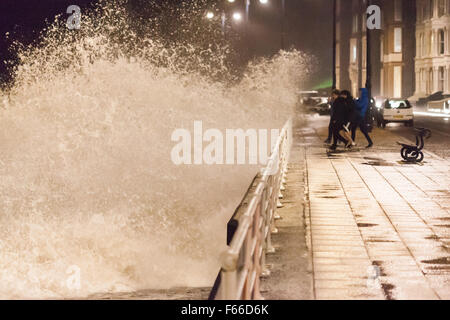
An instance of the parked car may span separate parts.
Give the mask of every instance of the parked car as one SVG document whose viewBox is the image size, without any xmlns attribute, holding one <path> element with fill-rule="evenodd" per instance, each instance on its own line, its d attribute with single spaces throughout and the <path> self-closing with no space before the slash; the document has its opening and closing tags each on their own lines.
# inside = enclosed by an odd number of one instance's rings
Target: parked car
<svg viewBox="0 0 450 320">
<path fill-rule="evenodd" d="M 424 98 L 420 98 L 416 103 L 417 107 L 426 107 L 429 103 L 430 102 L 437 101 L 441 101 L 450 98 L 450 95 L 444 95 L 442 91 L 438 91 Z"/>
<path fill-rule="evenodd" d="M 312 110 L 318 113 L 320 114 L 318 115 L 330 115 L 331 108 L 331 104 L 327 102 L 323 103 L 320 103 L 313 107 Z"/>
<path fill-rule="evenodd" d="M 317 98 L 319 94 L 318 91 L 301 91 L 297 94 L 299 94 L 299 99 L 300 103 L 305 105 L 309 104 L 312 99 Z"/>
<path fill-rule="evenodd" d="M 399 123 L 403 123 L 407 126 L 414 126 L 414 117 L 413 108 L 409 101 L 404 99 L 389 99 L 385 101 L 384 106 L 380 110 L 380 115 L 381 116 L 377 117 L 378 126 L 384 128 L 388 123 L 392 123 L 394 122 Z"/>
<path fill-rule="evenodd" d="M 449 114 L 450 116 L 450 99 L 448 98 L 443 100 L 437 101 L 431 101 L 427 103 L 427 111 L 433 113 L 438 113 Z"/>
</svg>

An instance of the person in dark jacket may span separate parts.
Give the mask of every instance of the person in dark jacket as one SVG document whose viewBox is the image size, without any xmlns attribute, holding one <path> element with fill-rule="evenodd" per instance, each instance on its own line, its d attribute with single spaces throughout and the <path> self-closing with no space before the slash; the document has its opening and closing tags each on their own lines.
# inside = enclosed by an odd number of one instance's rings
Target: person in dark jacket
<svg viewBox="0 0 450 320">
<path fill-rule="evenodd" d="M 340 132 L 343 128 L 346 123 L 348 116 L 348 105 L 344 95 L 343 96 L 341 91 L 341 96 L 338 97 L 334 102 L 332 107 L 333 111 L 331 119 L 333 132 L 333 143 L 330 148 L 332 150 L 336 150 L 338 141 L 343 141 L 346 145 L 349 142 L 343 138 L 340 134 Z"/>
<path fill-rule="evenodd" d="M 343 115 L 344 124 L 341 130 L 341 136 L 343 136 L 347 141 L 346 147 L 351 148 L 353 144 L 354 146 L 353 140 L 351 134 L 352 124 L 355 123 L 356 119 L 356 107 L 355 102 L 350 92 L 346 90 L 345 90 L 341 92 L 341 95 L 345 100 L 346 105 L 345 112 Z"/>
<path fill-rule="evenodd" d="M 360 88 L 360 98 L 356 100 L 355 104 L 356 106 L 355 120 L 352 126 L 352 140 L 355 141 L 357 128 L 359 127 L 360 130 L 364 135 L 368 142 L 367 148 L 371 148 L 373 145 L 373 141 L 369 135 L 365 121 L 366 115 L 369 109 L 369 96 L 367 88 Z"/>
<path fill-rule="evenodd" d="M 330 101 L 331 106 L 330 113 L 330 121 L 328 131 L 328 136 L 326 140 L 324 141 L 326 144 L 330 144 L 332 140 L 333 136 L 333 124 L 332 120 L 334 111 L 334 102 L 340 95 L 340 91 L 336 89 L 332 91 L 332 93 Z"/>
</svg>

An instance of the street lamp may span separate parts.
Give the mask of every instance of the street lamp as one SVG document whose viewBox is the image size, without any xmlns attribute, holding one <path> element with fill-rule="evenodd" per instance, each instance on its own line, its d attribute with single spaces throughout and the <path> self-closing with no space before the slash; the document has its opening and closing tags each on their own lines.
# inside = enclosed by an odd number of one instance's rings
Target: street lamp
<svg viewBox="0 0 450 320">
<path fill-rule="evenodd" d="M 235 12 L 233 15 L 233 19 L 238 22 L 240 22 L 242 19 L 242 14 L 239 12 Z"/>
<path fill-rule="evenodd" d="M 214 16 L 215 16 L 213 12 L 210 11 L 206 13 L 206 18 L 210 20 L 214 18 Z"/>
</svg>

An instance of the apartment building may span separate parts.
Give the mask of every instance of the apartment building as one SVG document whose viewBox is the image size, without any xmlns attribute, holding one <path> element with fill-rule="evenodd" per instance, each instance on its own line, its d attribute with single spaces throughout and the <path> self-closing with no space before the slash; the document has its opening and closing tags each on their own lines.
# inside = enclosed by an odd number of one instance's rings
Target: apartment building
<svg viewBox="0 0 450 320">
<path fill-rule="evenodd" d="M 407 98 L 413 95 L 415 90 L 415 70 L 414 66 L 415 50 L 415 45 L 416 41 L 414 35 L 416 16 L 416 12 L 415 1 L 409 0 L 381 0 L 382 16 L 382 28 L 380 38 L 380 58 L 381 62 L 380 79 L 380 95 L 385 97 L 400 98 Z"/>
<path fill-rule="evenodd" d="M 450 0 L 417 0 L 416 11 L 417 9 L 417 19 L 415 35 L 416 41 L 415 78 L 416 78 L 414 99 L 420 98 L 431 94 L 438 91 L 442 91 L 446 94 L 450 94 L 450 31 Z"/>
<path fill-rule="evenodd" d="M 414 60 L 415 54 L 415 37 L 410 35 L 414 34 L 416 17 L 416 6 L 414 0 L 373 0 L 369 3 L 381 7 L 382 30 L 371 30 L 371 39 L 372 91 L 372 96 L 399 97 L 407 98 L 414 94 L 415 84 Z M 337 0 L 337 45 L 336 52 L 337 60 L 336 65 L 337 87 L 350 89 L 355 96 L 358 92 L 358 88 L 365 87 L 367 71 L 367 39 L 367 15 L 366 11 L 369 4 L 367 0 Z"/>
</svg>

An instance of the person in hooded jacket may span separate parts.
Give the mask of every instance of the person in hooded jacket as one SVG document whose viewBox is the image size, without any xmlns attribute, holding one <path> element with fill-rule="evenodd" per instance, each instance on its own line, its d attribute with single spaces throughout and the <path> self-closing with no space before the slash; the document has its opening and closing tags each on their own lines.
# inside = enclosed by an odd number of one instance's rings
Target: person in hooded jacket
<svg viewBox="0 0 450 320">
<path fill-rule="evenodd" d="M 364 135 L 368 142 L 367 148 L 371 148 L 373 145 L 373 141 L 369 135 L 365 121 L 365 118 L 369 108 L 369 96 L 367 88 L 360 88 L 360 98 L 355 101 L 356 110 L 355 115 L 355 120 L 353 124 L 351 129 L 352 133 L 352 140 L 355 141 L 357 128 L 359 127 L 360 130 Z"/>
</svg>

